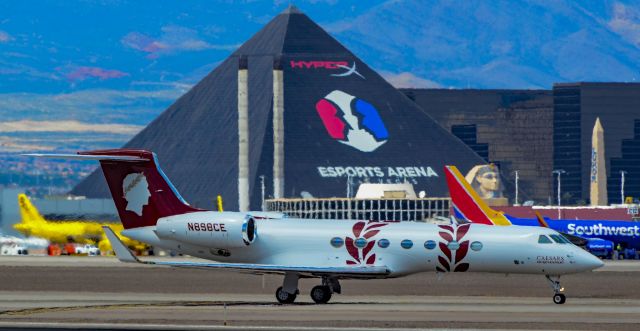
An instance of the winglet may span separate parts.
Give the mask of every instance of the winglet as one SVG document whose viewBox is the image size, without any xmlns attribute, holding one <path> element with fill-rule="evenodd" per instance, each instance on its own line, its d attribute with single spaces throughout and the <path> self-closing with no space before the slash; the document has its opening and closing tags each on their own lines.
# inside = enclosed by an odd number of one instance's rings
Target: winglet
<svg viewBox="0 0 640 331">
<path fill-rule="evenodd" d="M 141 261 L 131 253 L 131 252 L 122 242 L 113 231 L 109 226 L 103 226 L 103 229 L 115 253 L 117 258 L 122 262 L 133 262 L 140 263 Z"/>
</svg>

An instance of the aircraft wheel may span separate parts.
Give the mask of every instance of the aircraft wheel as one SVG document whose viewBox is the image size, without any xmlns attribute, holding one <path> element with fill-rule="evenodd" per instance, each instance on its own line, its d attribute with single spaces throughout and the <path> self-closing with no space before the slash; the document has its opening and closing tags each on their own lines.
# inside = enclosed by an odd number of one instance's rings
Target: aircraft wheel
<svg viewBox="0 0 640 331">
<path fill-rule="evenodd" d="M 285 304 L 289 304 L 294 302 L 297 296 L 297 294 L 292 294 L 288 293 L 283 290 L 283 287 L 279 287 L 276 292 L 276 299 L 277 299 L 279 303 Z"/>
<path fill-rule="evenodd" d="M 566 300 L 566 296 L 565 295 L 561 293 L 558 293 L 553 296 L 553 302 L 556 304 L 564 304 Z"/>
<path fill-rule="evenodd" d="M 329 286 L 324 286 L 318 285 L 320 286 L 316 286 L 311 290 L 310 294 L 313 301 L 318 304 L 324 304 L 328 302 L 331 298 L 332 294 L 330 289 Z"/>
</svg>

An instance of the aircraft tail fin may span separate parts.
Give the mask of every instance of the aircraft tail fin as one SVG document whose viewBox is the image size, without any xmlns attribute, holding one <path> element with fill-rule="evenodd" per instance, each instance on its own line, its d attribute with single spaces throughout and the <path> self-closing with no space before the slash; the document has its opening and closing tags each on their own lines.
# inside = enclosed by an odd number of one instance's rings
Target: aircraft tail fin
<svg viewBox="0 0 640 331">
<path fill-rule="evenodd" d="M 18 200 L 22 222 L 23 223 L 42 222 L 46 220 L 44 218 L 37 209 L 31 202 L 27 195 L 23 193 L 18 195 Z"/>
<path fill-rule="evenodd" d="M 128 149 L 113 149 L 82 152 L 75 154 L 28 154 L 32 156 L 42 157 L 93 160 L 99 161 L 123 225 L 125 229 L 155 225 L 159 218 L 191 212 L 200 211 L 200 209 L 192 207 L 183 199 L 160 168 L 155 153 L 146 150 Z"/>
<path fill-rule="evenodd" d="M 538 222 L 541 227 L 549 228 L 549 226 L 547 222 L 538 211 L 534 211 L 536 218 Z"/>
<path fill-rule="evenodd" d="M 453 207 L 455 213 L 465 219 L 473 223 L 477 223 L 491 225 L 511 225 L 511 223 L 504 214 L 489 207 L 484 201 L 475 191 L 460 172 L 455 166 L 445 166 L 445 175 L 451 198 Z"/>
</svg>

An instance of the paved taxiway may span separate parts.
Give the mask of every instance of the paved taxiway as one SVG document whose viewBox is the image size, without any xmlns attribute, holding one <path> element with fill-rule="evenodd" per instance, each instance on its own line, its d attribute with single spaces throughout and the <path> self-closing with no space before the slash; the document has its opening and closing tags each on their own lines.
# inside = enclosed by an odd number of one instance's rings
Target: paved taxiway
<svg viewBox="0 0 640 331">
<path fill-rule="evenodd" d="M 544 277 L 523 275 L 467 274 L 448 274 L 439 280 L 432 272 L 393 280 L 343 281 L 343 295 L 335 295 L 329 305 L 312 305 L 308 293 L 318 280 L 301 280 L 301 293 L 295 305 L 274 305 L 273 291 L 281 284 L 281 276 L 257 276 L 221 271 L 182 269 L 119 263 L 115 258 L 69 257 L 0 257 L 0 328 L 9 329 L 18 326 L 37 328 L 52 326 L 99 328 L 196 329 L 237 327 L 314 328 L 357 327 L 403 328 L 574 329 L 636 330 L 640 328 L 640 261 L 610 262 L 597 272 L 562 277 L 568 299 L 565 305 L 554 305 L 551 301 L 552 292 Z"/>
</svg>

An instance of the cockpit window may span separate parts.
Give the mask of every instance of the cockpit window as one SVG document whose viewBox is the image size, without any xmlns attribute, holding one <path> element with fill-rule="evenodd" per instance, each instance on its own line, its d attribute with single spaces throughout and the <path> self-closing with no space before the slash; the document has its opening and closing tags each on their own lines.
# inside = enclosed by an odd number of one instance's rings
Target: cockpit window
<svg viewBox="0 0 640 331">
<path fill-rule="evenodd" d="M 553 242 L 548 238 L 548 237 L 544 235 L 540 235 L 538 241 L 538 243 L 543 244 L 548 244 Z"/>
<path fill-rule="evenodd" d="M 554 241 L 560 244 L 566 244 L 567 242 L 567 240 L 563 237 L 559 235 L 555 234 L 550 234 L 552 235 L 549 235 Z"/>
</svg>

